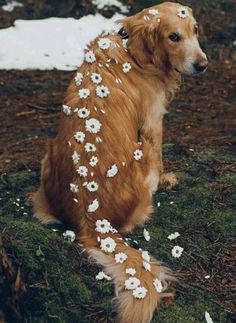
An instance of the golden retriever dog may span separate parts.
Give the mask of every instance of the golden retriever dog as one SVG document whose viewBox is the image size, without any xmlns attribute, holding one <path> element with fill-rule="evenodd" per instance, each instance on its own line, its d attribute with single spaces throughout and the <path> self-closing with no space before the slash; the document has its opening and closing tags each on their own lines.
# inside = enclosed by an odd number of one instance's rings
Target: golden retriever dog
<svg viewBox="0 0 236 323">
<path fill-rule="evenodd" d="M 120 22 L 122 26 L 119 31 L 102 34 L 86 48 L 84 60 L 68 88 L 61 115 L 58 133 L 55 139 L 48 141 L 47 151 L 42 163 L 40 188 L 37 192 L 31 193 L 30 198 L 36 217 L 45 224 L 55 221 L 63 222 L 75 231 L 77 240 L 81 243 L 91 257 L 104 268 L 99 278 L 106 277 L 114 281 L 117 303 L 117 321 L 124 323 L 143 323 L 150 322 L 154 311 L 164 297 L 173 298 L 171 283 L 174 279 L 170 271 L 145 251 L 132 248 L 123 240 L 121 233 L 131 232 L 136 226 L 142 226 L 148 219 L 152 211 L 152 196 L 160 185 L 171 187 L 177 183 L 175 175 L 163 173 L 162 152 L 162 121 L 168 104 L 179 86 L 181 74 L 194 74 L 202 72 L 207 68 L 207 59 L 198 43 L 198 26 L 192 14 L 192 10 L 177 3 L 167 2 L 142 11 L 131 17 L 125 18 Z"/>
</svg>

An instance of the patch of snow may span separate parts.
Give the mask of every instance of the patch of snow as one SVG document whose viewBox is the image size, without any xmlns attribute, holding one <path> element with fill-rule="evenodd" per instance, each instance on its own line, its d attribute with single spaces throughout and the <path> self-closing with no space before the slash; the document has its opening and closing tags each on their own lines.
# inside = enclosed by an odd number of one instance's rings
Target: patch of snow
<svg viewBox="0 0 236 323">
<path fill-rule="evenodd" d="M 7 4 L 2 6 L 2 8 L 1 6 L 2 10 L 9 12 L 12 12 L 13 11 L 15 7 L 23 7 L 23 4 L 16 1 L 11 1 L 7 2 Z"/>
<path fill-rule="evenodd" d="M 114 6 L 120 8 L 121 12 L 124 13 L 128 13 L 129 11 L 129 10 L 128 6 L 123 5 L 120 1 L 116 0 L 92 0 L 92 3 L 99 9 L 105 9 L 103 8 Z"/>
<path fill-rule="evenodd" d="M 120 14 L 116 14 L 110 19 L 106 19 L 100 14 L 84 16 L 80 19 L 68 18 L 52 18 L 37 20 L 15 20 L 15 26 L 0 30 L 0 69 L 19 69 L 17 70 L 31 69 L 50 70 L 55 69 L 72 71 L 82 64 L 84 56 L 84 47 L 105 30 L 111 31 L 114 27 L 115 21 L 124 17 Z"/>
</svg>

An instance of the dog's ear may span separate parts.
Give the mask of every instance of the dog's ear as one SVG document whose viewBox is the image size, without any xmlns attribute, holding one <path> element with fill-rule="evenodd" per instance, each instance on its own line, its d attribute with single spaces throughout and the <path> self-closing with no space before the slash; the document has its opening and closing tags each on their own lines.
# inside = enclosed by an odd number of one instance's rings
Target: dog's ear
<svg viewBox="0 0 236 323">
<path fill-rule="evenodd" d="M 143 68 L 149 65 L 155 65 L 154 58 L 154 53 L 158 45 L 158 35 L 159 31 L 160 19 L 152 17 L 145 16 L 142 12 L 134 16 L 126 18 L 120 21 L 123 27 L 125 32 L 128 36 L 128 42 L 127 44 L 129 52 L 138 65 Z"/>
</svg>

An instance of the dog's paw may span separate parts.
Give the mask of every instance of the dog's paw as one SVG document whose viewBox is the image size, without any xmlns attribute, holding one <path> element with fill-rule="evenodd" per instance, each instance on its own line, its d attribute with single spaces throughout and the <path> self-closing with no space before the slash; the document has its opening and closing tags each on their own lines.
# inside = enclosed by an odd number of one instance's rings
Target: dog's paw
<svg viewBox="0 0 236 323">
<path fill-rule="evenodd" d="M 160 178 L 160 188 L 168 190 L 170 190 L 178 184 L 178 180 L 176 176 L 173 172 L 169 172 L 171 173 L 163 173 Z"/>
</svg>

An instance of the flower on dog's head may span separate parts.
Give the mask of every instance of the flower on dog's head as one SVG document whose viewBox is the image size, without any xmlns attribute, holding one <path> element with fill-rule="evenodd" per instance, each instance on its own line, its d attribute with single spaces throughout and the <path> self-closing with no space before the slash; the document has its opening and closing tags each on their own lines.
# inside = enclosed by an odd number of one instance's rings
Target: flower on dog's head
<svg viewBox="0 0 236 323">
<path fill-rule="evenodd" d="M 134 277 L 132 277 L 128 278 L 125 282 L 125 288 L 129 290 L 136 289 L 140 284 L 140 280 L 138 278 Z"/>
<path fill-rule="evenodd" d="M 98 164 L 98 158 L 96 156 L 92 156 L 90 159 L 89 163 L 91 167 L 92 165 L 92 167 L 96 166 L 97 162 Z"/>
<path fill-rule="evenodd" d="M 97 85 L 96 91 L 96 95 L 100 97 L 100 98 L 104 98 L 108 96 L 110 93 L 109 89 L 105 86 L 103 85 L 99 85 L 98 87 Z"/>
<path fill-rule="evenodd" d="M 79 90 L 78 94 L 80 98 L 86 99 L 90 94 L 90 90 L 86 88 L 83 88 Z"/>
<path fill-rule="evenodd" d="M 137 288 L 133 290 L 133 296 L 138 299 L 141 299 L 145 297 L 147 293 L 147 289 L 144 287 L 137 287 Z"/>
<path fill-rule="evenodd" d="M 75 139 L 77 143 L 83 143 L 85 138 L 85 134 L 83 132 L 79 131 L 80 132 L 76 132 L 74 136 L 74 140 Z"/>
<path fill-rule="evenodd" d="M 158 293 L 161 293 L 163 289 L 162 282 L 157 278 L 153 280 L 153 284 L 155 288 Z"/>
<path fill-rule="evenodd" d="M 114 252 L 116 247 L 116 243 L 115 240 L 109 237 L 106 238 L 101 240 L 101 244 L 100 247 L 102 251 L 110 253 Z"/>
<path fill-rule="evenodd" d="M 182 257 L 181 256 L 183 252 L 184 248 L 183 248 L 179 246 L 175 246 L 173 247 L 171 253 L 172 251 L 172 256 L 176 258 Z"/>
<path fill-rule="evenodd" d="M 86 120 L 85 125 L 86 130 L 89 132 L 93 133 L 97 133 L 99 132 L 101 127 L 101 123 L 96 119 L 94 118 L 90 118 L 92 119 Z"/>
<path fill-rule="evenodd" d="M 189 12 L 187 8 L 187 7 L 182 6 L 177 9 L 177 14 L 179 17 L 184 19 L 185 18 L 189 16 Z"/>
<path fill-rule="evenodd" d="M 84 77 L 82 73 L 78 72 L 77 72 L 76 76 L 74 78 L 75 82 L 77 86 L 80 86 L 83 80 L 83 76 Z"/>
<path fill-rule="evenodd" d="M 125 253 L 121 252 L 115 255 L 115 259 L 116 263 L 122 263 L 127 259 L 127 255 Z"/>
<path fill-rule="evenodd" d="M 92 82 L 96 84 L 97 84 L 101 83 L 102 79 L 101 75 L 97 73 L 92 73 L 91 78 Z"/>
<path fill-rule="evenodd" d="M 94 212 L 98 209 L 99 205 L 99 203 L 97 199 L 93 200 L 89 205 L 88 208 L 88 212 Z"/>
<path fill-rule="evenodd" d="M 96 229 L 94 229 L 98 232 L 103 233 L 101 234 L 109 233 L 111 231 L 112 227 L 109 221 L 105 219 L 101 220 L 97 220 L 96 223 Z"/>
<path fill-rule="evenodd" d="M 80 155 L 76 152 L 74 152 L 72 156 L 73 163 L 76 165 L 76 163 L 77 165 L 80 159 Z"/>
<path fill-rule="evenodd" d="M 90 112 L 86 107 L 85 107 L 78 109 L 77 114 L 79 118 L 85 118 L 89 116 Z"/>
<path fill-rule="evenodd" d="M 124 73 L 128 73 L 131 69 L 132 68 L 130 63 L 127 62 L 123 64 L 122 67 Z"/>
<path fill-rule="evenodd" d="M 109 48 L 111 44 L 111 40 L 108 38 L 101 38 L 98 40 L 98 44 L 99 48 L 104 50 Z"/>
<path fill-rule="evenodd" d="M 96 57 L 93 51 L 91 50 L 85 53 L 85 61 L 88 63 L 92 63 L 96 61 Z"/>
<path fill-rule="evenodd" d="M 92 152 L 96 151 L 96 146 L 94 144 L 90 143 L 86 143 L 85 146 L 85 151 L 88 152 Z"/>
<path fill-rule="evenodd" d="M 84 177 L 86 177 L 88 172 L 88 170 L 86 166 L 81 166 L 75 171 L 77 172 L 79 176 Z"/>
<path fill-rule="evenodd" d="M 72 111 L 71 107 L 67 106 L 68 105 L 63 105 L 63 113 L 68 116 L 71 115 Z"/>
</svg>

